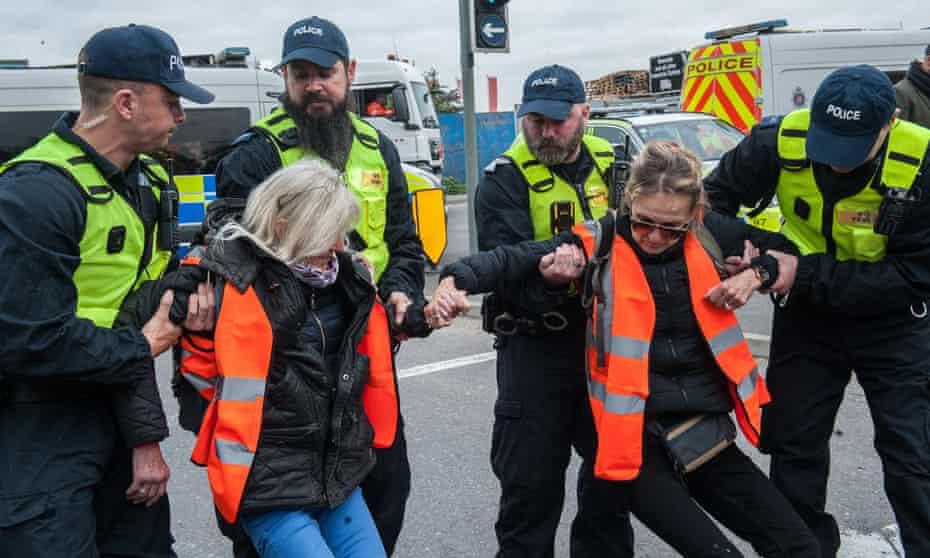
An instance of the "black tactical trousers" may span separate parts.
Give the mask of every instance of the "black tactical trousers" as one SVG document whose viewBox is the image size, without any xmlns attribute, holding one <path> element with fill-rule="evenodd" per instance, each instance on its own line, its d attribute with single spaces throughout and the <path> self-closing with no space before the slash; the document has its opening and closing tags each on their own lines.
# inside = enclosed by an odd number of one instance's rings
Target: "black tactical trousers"
<svg viewBox="0 0 930 558">
<path fill-rule="evenodd" d="M 565 474 L 573 447 L 584 460 L 578 479 L 578 512 L 571 526 L 571 557 L 633 557 L 633 539 L 626 502 L 624 485 L 595 479 L 592 473 L 596 438 L 585 385 L 583 329 L 579 331 L 535 337 L 519 335 L 498 338 L 497 389 L 490 464 L 501 485 L 500 509 L 495 528 L 499 545 L 498 558 L 550 558 L 554 556 L 554 540 L 564 501 Z"/>
<path fill-rule="evenodd" d="M 930 318 L 920 317 L 924 308 L 902 309 L 892 314 L 864 319 L 813 312 L 798 300 L 792 300 L 787 308 L 775 310 L 771 356 L 767 380 L 774 402 L 764 408 L 762 422 L 762 449 L 772 455 L 770 475 L 817 537 L 824 558 L 835 556 L 841 542 L 837 522 L 825 509 L 830 458 L 829 443 L 839 406 L 853 369 L 865 393 L 875 430 L 875 445 L 882 462 L 886 493 L 899 525 L 903 545 L 908 557 L 930 557 Z"/>
<path fill-rule="evenodd" d="M 411 485 L 411 473 L 404 433 L 403 417 L 399 415 L 397 434 L 392 447 L 375 449 L 376 465 L 361 484 L 363 495 L 373 517 L 388 556 L 392 555 L 402 528 L 406 505 Z"/>
<path fill-rule="evenodd" d="M 0 408 L 0 551 L 0 557 L 61 558 L 132 557 L 173 557 L 167 497 L 151 508 L 128 503 L 124 493 L 132 481 L 131 450 L 125 448 L 115 431 L 114 421 L 105 397 L 85 400 L 2 404 Z"/>
</svg>

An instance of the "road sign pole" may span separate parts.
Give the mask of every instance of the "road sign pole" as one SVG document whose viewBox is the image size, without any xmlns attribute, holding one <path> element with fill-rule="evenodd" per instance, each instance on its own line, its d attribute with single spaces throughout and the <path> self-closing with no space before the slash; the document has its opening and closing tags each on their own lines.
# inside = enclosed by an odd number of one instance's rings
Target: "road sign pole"
<svg viewBox="0 0 930 558">
<path fill-rule="evenodd" d="M 478 181 L 478 168 L 476 138 L 476 119 L 474 85 L 474 54 L 472 48 L 472 40 L 473 0 L 459 0 L 460 16 L 460 57 L 462 77 L 462 95 L 464 103 L 464 140 L 466 171 L 466 186 L 469 245 L 469 253 L 474 254 L 478 252 L 474 204 Z"/>
</svg>

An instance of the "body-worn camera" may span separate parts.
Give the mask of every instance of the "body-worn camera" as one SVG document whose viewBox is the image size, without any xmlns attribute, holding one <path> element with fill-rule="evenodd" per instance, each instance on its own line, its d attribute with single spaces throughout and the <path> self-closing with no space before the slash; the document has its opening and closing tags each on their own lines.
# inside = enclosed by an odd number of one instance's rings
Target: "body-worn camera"
<svg viewBox="0 0 930 558">
<path fill-rule="evenodd" d="M 550 225 L 553 236 L 556 236 L 563 232 L 570 232 L 574 226 L 575 220 L 575 209 L 574 204 L 570 201 L 561 200 L 553 202 L 550 206 Z"/>
<path fill-rule="evenodd" d="M 898 188 L 894 188 L 888 187 L 885 191 L 880 206 L 878 216 L 873 228 L 875 233 L 889 236 L 895 233 L 898 226 L 906 216 L 916 200 L 910 190 Z"/>
</svg>

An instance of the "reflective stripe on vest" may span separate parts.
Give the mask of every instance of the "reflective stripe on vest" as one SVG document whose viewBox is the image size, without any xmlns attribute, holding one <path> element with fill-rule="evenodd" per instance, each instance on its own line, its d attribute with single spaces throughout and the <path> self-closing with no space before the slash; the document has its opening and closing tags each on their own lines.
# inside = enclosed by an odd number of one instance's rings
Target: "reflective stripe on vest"
<svg viewBox="0 0 930 558">
<path fill-rule="evenodd" d="M 387 215 L 387 196 L 389 184 L 389 172 L 379 149 L 379 137 L 376 129 L 353 113 L 350 113 L 355 134 L 344 174 L 348 186 L 358 200 L 361 212 L 356 230 L 366 244 L 362 253 L 375 268 L 375 281 L 379 279 L 389 260 L 388 248 L 384 240 Z M 271 139 L 283 166 L 289 165 L 304 157 L 316 157 L 313 153 L 306 152 L 291 141 L 284 141 L 285 135 L 295 137 L 296 127 L 293 120 L 279 107 L 268 116 L 256 122 L 252 127 Z"/>
<path fill-rule="evenodd" d="M 157 222 L 150 237 L 146 238 L 144 225 L 135 209 L 120 195 L 116 193 L 91 160 L 79 147 L 66 141 L 52 132 L 35 145 L 0 167 L 0 174 L 17 165 L 28 163 L 44 163 L 60 169 L 82 189 L 86 203 L 86 216 L 84 232 L 79 244 L 80 262 L 73 276 L 73 281 L 77 291 L 76 316 L 92 320 L 98 327 L 111 327 L 125 297 L 143 282 L 161 277 L 166 269 L 171 256 L 171 252 L 156 250 Z M 111 233 L 119 227 L 124 227 L 120 252 L 110 253 L 108 246 Z M 156 163 L 148 158 L 145 166 L 161 180 L 168 183 L 168 174 Z M 140 172 L 140 188 L 151 188 L 157 202 L 160 198 L 159 188 L 150 184 L 144 172 Z M 139 269 L 146 243 L 151 245 L 151 258 L 144 270 Z"/>
<path fill-rule="evenodd" d="M 598 434 L 598 445 L 594 473 L 600 478 L 611 480 L 631 480 L 638 476 L 643 456 L 642 441 L 646 401 L 649 395 L 649 349 L 655 325 L 655 305 L 647 278 L 633 249 L 620 235 L 614 235 L 610 256 L 602 266 L 592 312 L 588 325 L 588 345 L 586 359 L 589 398 Z M 684 254 L 688 271 L 691 300 L 695 317 L 720 369 L 729 381 L 729 390 L 741 430 L 750 442 L 757 446 L 761 419 L 761 406 L 769 401 L 769 395 L 733 312 L 720 309 L 704 299 L 704 294 L 720 281 L 712 260 L 699 240 L 690 231 L 685 237 Z M 574 227 L 589 258 L 596 254 L 601 232 L 598 224 L 585 223 Z"/>
<path fill-rule="evenodd" d="M 558 201 L 571 201 L 574 206 L 575 224 L 580 223 L 588 218 L 584 213 L 575 187 L 564 180 L 534 157 L 521 133 L 503 156 L 511 160 L 520 171 L 529 186 L 529 210 L 534 229 L 534 240 L 544 240 L 552 237 L 550 210 L 552 203 Z M 613 147 L 605 140 L 596 136 L 584 135 L 582 139 L 584 148 L 588 150 L 594 160 L 594 167 L 584 183 L 584 191 L 591 214 L 590 219 L 598 219 L 607 213 L 608 205 L 608 185 L 605 180 L 614 158 Z"/>
<path fill-rule="evenodd" d="M 227 283 L 224 288 L 220 310 L 214 334 L 213 356 L 215 367 L 211 368 L 202 363 L 193 367 L 182 361 L 182 374 L 204 393 L 213 390 L 212 400 L 206 411 L 191 458 L 194 463 L 207 466 L 208 476 L 216 507 L 227 521 L 235 523 L 240 505 L 258 446 L 263 416 L 267 378 L 272 353 L 273 335 L 271 326 L 253 287 L 242 293 Z M 356 350 L 369 358 L 368 378 L 362 393 L 364 409 L 374 431 L 374 447 L 388 447 L 393 444 L 398 417 L 398 404 L 387 314 L 382 305 L 376 301 L 369 316 L 366 332 Z M 209 354 L 205 347 L 195 347 L 185 340 L 188 359 Z"/>
<path fill-rule="evenodd" d="M 776 192 L 785 222 L 781 232 L 797 246 L 803 255 L 827 252 L 824 209 L 825 204 L 806 153 L 806 137 L 810 119 L 809 109 L 793 111 L 783 119 L 778 134 L 778 152 L 781 165 Z M 875 233 L 874 228 L 883 196 L 875 189 L 874 178 L 861 191 L 836 203 L 830 217 L 832 224 L 830 233 L 836 247 L 835 258 L 840 261 L 852 260 L 874 262 L 884 259 L 888 236 Z M 897 118 L 889 136 L 879 184 L 908 191 L 918 176 L 930 139 L 930 131 Z M 806 216 L 797 214 L 797 206 L 809 208 Z"/>
</svg>

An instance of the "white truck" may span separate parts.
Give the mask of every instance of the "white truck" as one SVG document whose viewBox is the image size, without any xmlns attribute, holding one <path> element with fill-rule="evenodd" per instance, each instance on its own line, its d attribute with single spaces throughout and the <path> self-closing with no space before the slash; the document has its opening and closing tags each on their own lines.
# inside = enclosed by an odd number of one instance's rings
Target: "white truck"
<svg viewBox="0 0 930 558">
<path fill-rule="evenodd" d="M 438 120 L 428 86 L 424 76 L 413 66 L 400 60 L 361 60 L 357 63 L 355 79 L 352 86 L 359 114 L 393 141 L 397 147 L 402 161 L 438 174 L 442 172 L 442 145 Z M 387 101 L 387 115 L 369 115 L 366 108 L 382 94 Z"/>
</svg>

